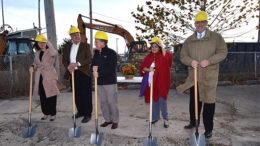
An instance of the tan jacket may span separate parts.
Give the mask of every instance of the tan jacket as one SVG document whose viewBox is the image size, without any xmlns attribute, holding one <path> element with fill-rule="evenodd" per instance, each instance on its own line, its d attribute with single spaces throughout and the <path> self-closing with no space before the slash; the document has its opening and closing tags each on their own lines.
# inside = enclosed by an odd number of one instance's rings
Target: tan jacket
<svg viewBox="0 0 260 146">
<path fill-rule="evenodd" d="M 217 82 L 218 82 L 219 66 L 219 62 L 220 62 L 226 58 L 227 54 L 227 48 L 225 43 L 224 40 L 220 34 L 213 32 L 208 29 L 206 29 L 206 35 L 201 39 L 197 39 L 196 33 L 195 33 L 185 40 L 185 41 L 181 50 L 181 54 L 180 59 L 182 63 L 188 66 L 188 76 L 184 84 L 181 85 L 177 87 L 177 92 L 182 93 L 186 90 L 193 86 L 194 86 L 194 70 L 191 66 L 192 59 L 197 61 L 200 62 L 205 59 L 206 59 L 210 61 L 210 65 L 205 68 L 199 67 L 198 68 L 198 82 L 200 101 L 207 103 L 213 103 L 215 102 Z"/>
<path fill-rule="evenodd" d="M 76 58 L 76 61 L 80 63 L 81 65 L 82 66 L 78 67 L 79 70 L 89 76 L 91 76 L 90 71 L 90 69 L 92 61 L 92 50 L 91 52 L 89 44 L 80 42 Z M 69 68 L 68 67 L 70 63 L 70 53 L 72 45 L 73 44 L 68 44 L 70 45 L 65 46 L 62 57 L 62 62 L 66 70 L 64 77 L 65 79 L 69 79 L 70 74 L 67 68 Z"/>
<path fill-rule="evenodd" d="M 35 53 L 35 56 L 33 64 L 34 66 L 35 76 L 35 80 L 33 96 L 35 98 L 39 97 L 39 83 L 40 75 L 42 75 L 43 81 L 42 81 L 45 92 L 47 98 L 52 96 L 57 95 L 61 92 L 59 90 L 57 87 L 57 83 L 58 77 L 56 71 L 54 67 L 55 60 L 55 56 L 57 56 L 57 52 L 49 42 L 47 42 L 48 47 L 49 47 L 44 53 L 42 57 L 42 61 L 39 60 L 40 50 Z"/>
</svg>

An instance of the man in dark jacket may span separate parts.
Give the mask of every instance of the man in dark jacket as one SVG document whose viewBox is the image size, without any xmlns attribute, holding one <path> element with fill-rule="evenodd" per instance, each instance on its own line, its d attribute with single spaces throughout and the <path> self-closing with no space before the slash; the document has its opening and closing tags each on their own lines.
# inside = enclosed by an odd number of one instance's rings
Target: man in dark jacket
<svg viewBox="0 0 260 146">
<path fill-rule="evenodd" d="M 92 81 L 90 69 L 91 69 L 92 55 L 90 48 L 90 47 L 87 43 L 83 43 L 81 42 L 80 33 L 79 29 L 73 26 L 72 26 L 70 30 L 70 35 L 73 43 L 66 46 L 65 47 L 63 53 L 63 61 L 62 59 L 63 64 L 67 70 L 66 70 L 65 74 L 65 78 L 68 79 L 72 71 L 74 71 L 75 79 L 75 101 L 78 112 L 75 116 L 76 118 L 83 117 L 84 117 L 81 122 L 84 123 L 88 122 L 91 118 L 92 109 Z"/>
<path fill-rule="evenodd" d="M 93 76 L 98 78 L 98 96 L 100 101 L 102 113 L 103 116 L 105 120 L 105 122 L 99 126 L 104 127 L 105 127 L 109 125 L 109 124 L 113 124 L 112 125 L 111 129 L 115 129 L 118 127 L 119 117 L 119 112 L 117 104 L 117 80 L 116 73 L 117 59 L 117 55 L 115 51 L 107 47 L 108 38 L 106 33 L 102 31 L 98 31 L 95 36 L 95 44 L 96 48 L 93 59 L 92 63 L 93 69 Z"/>
</svg>

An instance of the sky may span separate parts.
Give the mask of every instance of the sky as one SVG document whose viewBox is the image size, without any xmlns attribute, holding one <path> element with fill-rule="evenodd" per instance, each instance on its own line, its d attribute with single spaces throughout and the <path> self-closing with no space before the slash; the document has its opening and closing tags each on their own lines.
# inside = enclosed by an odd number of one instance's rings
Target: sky
<svg viewBox="0 0 260 146">
<path fill-rule="evenodd" d="M 92 4 L 93 18 L 120 25 L 131 33 L 134 38 L 136 33 L 134 19 L 131 14 L 131 12 L 136 10 L 137 6 L 145 3 L 145 0 L 92 0 Z M 89 0 L 53 0 L 54 4 L 56 29 L 57 39 L 58 45 L 61 44 L 64 38 L 70 38 L 68 33 L 71 25 L 77 26 L 77 21 L 78 13 L 89 17 Z M 9 24 L 14 30 L 18 30 L 27 29 L 33 28 L 33 23 L 38 27 L 38 0 L 3 0 L 4 8 L 4 14 L 5 24 Z M 108 33 L 108 46 L 115 50 L 118 42 L 118 52 L 123 53 L 127 51 L 125 40 L 120 36 Z M 257 41 L 257 30 L 252 31 L 253 27 L 249 25 L 245 29 L 251 30 L 251 33 L 247 34 L 239 38 L 226 40 L 229 41 Z M 44 0 L 40 0 L 41 4 L 41 26 L 45 28 Z M 87 37 L 89 37 L 89 29 L 86 29 Z M 90 21 L 84 18 L 85 23 Z M 1 21 L 2 26 L 2 15 L 0 15 Z M 252 36 L 255 36 L 255 39 L 252 39 Z M 41 31 L 46 33 L 46 30 Z"/>
</svg>

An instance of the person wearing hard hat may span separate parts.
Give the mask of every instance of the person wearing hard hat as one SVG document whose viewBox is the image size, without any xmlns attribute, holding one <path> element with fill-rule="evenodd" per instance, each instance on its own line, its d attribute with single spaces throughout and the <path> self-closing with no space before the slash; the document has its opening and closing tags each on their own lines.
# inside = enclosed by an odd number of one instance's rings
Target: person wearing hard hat
<svg viewBox="0 0 260 146">
<path fill-rule="evenodd" d="M 58 54 L 51 43 L 48 41 L 44 35 L 41 34 L 36 37 L 36 45 L 35 45 L 37 50 L 35 54 L 34 62 L 33 63 L 29 69 L 29 72 L 32 73 L 35 71 L 35 75 L 33 95 L 36 98 L 40 96 L 41 109 L 44 116 L 40 119 L 42 120 L 46 120 L 50 115 L 50 121 L 54 121 L 56 117 L 56 110 L 57 96 L 60 92 L 57 86 L 58 77 L 55 68 L 54 69 L 55 58 Z"/>
<path fill-rule="evenodd" d="M 167 101 L 168 93 L 170 88 L 171 74 L 170 69 L 171 71 L 172 61 L 172 54 L 163 47 L 161 38 L 155 37 L 154 37 L 151 42 L 151 53 L 148 54 L 142 62 L 140 68 L 140 73 L 143 77 L 142 84 L 140 91 L 140 97 L 145 96 L 145 103 L 149 103 L 150 101 L 150 95 L 151 75 L 151 71 L 154 71 L 153 78 L 153 90 L 152 117 L 152 124 L 155 124 L 160 118 L 160 111 L 161 109 L 163 119 L 164 121 L 164 128 L 168 128 L 169 126 L 168 118 Z"/>
<path fill-rule="evenodd" d="M 81 42 L 80 32 L 78 28 L 74 26 L 71 26 L 69 33 L 71 37 L 72 41 L 72 43 L 67 44 L 64 48 L 63 55 L 63 59 L 62 61 L 65 68 L 67 69 L 64 76 L 68 80 L 70 75 L 71 77 L 71 73 L 74 72 L 75 92 L 75 101 L 78 113 L 74 117 L 77 118 L 83 117 L 82 121 L 80 122 L 85 123 L 86 123 L 91 120 L 92 110 L 93 110 L 92 103 L 92 84 L 91 69 L 92 55 L 89 44 L 85 43 L 86 42 Z"/>
<path fill-rule="evenodd" d="M 188 77 L 185 82 L 185 83 L 177 87 L 177 91 L 181 93 L 190 88 L 190 102 L 189 104 L 190 120 L 189 124 L 184 127 L 186 129 L 191 129 L 195 127 L 195 114 L 194 91 L 194 68 L 197 68 L 198 90 L 198 114 L 200 115 L 201 108 L 203 102 L 203 122 L 205 130 L 205 137 L 209 139 L 212 135 L 213 125 L 213 119 L 215 111 L 215 107 L 216 89 L 218 81 L 219 67 L 219 63 L 226 58 L 227 54 L 227 49 L 226 44 L 222 36 L 218 33 L 211 31 L 207 28 L 208 22 L 208 17 L 205 11 L 201 11 L 196 14 L 195 19 L 195 23 L 196 31 L 189 37 L 185 41 L 183 45 L 181 50 L 180 59 L 182 63 L 188 66 Z"/>
<path fill-rule="evenodd" d="M 107 44 L 108 42 L 108 38 L 106 33 L 102 31 L 97 31 L 95 35 L 95 42 L 96 50 L 94 51 L 94 55 L 92 63 L 93 69 L 93 77 L 97 77 L 98 91 L 98 95 L 100 103 L 102 114 L 104 118 L 105 122 L 100 125 L 101 127 L 105 127 L 111 124 L 112 124 L 111 129 L 115 129 L 118 127 L 119 119 L 119 115 L 117 95 L 118 95 L 117 86 L 117 78 L 116 74 L 117 60 L 117 55 L 115 51 L 109 48 L 108 48 Z"/>
</svg>

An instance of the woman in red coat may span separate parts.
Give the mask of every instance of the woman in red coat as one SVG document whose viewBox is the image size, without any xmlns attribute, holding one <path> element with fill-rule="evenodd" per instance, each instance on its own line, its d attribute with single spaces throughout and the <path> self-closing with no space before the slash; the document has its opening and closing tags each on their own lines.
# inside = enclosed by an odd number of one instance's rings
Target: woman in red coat
<svg viewBox="0 0 260 146">
<path fill-rule="evenodd" d="M 150 84 L 151 78 L 150 73 L 153 69 L 154 73 L 153 78 L 153 107 L 152 116 L 153 124 L 157 122 L 160 118 L 160 110 L 161 108 L 163 118 L 164 120 L 164 127 L 167 128 L 169 127 L 168 117 L 167 106 L 167 98 L 170 87 L 170 83 L 171 77 L 170 69 L 172 65 L 172 56 L 170 52 L 166 51 L 166 49 L 162 47 L 162 41 L 158 37 L 154 37 L 151 43 L 151 53 L 148 54 L 143 61 L 140 68 L 140 73 L 143 77 L 143 81 L 140 96 L 144 95 L 145 97 L 145 102 L 148 103 L 150 102 Z M 143 89 L 145 91 L 142 91 L 142 87 Z"/>
</svg>

